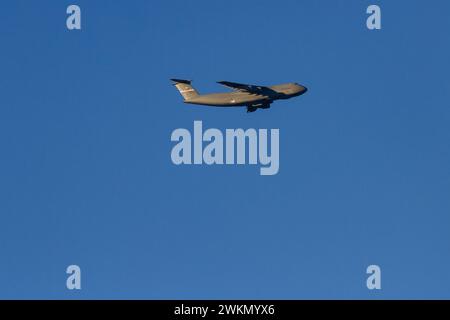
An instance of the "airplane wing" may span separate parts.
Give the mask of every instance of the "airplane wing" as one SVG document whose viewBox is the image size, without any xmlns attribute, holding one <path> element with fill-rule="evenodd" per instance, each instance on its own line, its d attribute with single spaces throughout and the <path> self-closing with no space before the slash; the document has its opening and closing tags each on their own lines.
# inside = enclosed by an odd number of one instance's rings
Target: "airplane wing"
<svg viewBox="0 0 450 320">
<path fill-rule="evenodd" d="M 252 94 L 261 95 L 267 95 L 274 92 L 273 90 L 268 87 L 262 86 L 244 84 L 232 82 L 224 81 L 219 81 L 218 83 L 225 86 L 233 89 L 238 91 L 245 92 Z"/>
</svg>

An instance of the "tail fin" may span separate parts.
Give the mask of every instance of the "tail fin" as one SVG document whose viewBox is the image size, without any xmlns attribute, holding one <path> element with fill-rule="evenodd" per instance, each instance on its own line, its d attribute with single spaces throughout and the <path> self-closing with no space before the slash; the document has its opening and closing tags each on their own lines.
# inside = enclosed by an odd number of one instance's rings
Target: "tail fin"
<svg viewBox="0 0 450 320">
<path fill-rule="evenodd" d="M 190 80 L 175 79 L 171 79 L 174 83 L 175 86 L 183 97 L 185 101 L 193 98 L 199 95 L 197 91 L 192 87 L 191 82 Z"/>
</svg>

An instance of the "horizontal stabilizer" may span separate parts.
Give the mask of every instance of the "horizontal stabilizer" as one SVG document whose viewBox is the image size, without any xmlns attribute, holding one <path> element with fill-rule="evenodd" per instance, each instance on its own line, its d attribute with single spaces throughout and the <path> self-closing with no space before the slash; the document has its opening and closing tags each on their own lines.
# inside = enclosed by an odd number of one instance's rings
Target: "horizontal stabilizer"
<svg viewBox="0 0 450 320">
<path fill-rule="evenodd" d="M 190 84 L 189 85 L 193 82 L 191 80 L 175 79 L 169 79 L 172 81 L 176 83 Z"/>
</svg>

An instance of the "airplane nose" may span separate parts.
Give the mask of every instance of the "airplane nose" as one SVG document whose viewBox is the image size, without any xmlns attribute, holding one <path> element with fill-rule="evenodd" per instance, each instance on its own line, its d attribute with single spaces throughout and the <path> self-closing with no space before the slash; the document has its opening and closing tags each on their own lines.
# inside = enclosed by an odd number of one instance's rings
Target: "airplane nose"
<svg viewBox="0 0 450 320">
<path fill-rule="evenodd" d="M 308 90 L 305 86 L 299 85 L 299 90 L 300 94 L 303 94 L 307 92 Z"/>
</svg>

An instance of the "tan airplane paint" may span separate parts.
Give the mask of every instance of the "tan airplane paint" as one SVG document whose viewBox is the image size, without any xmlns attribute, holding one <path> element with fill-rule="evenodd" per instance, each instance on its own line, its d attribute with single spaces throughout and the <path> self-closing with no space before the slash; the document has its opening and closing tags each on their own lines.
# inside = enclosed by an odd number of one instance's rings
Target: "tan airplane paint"
<svg viewBox="0 0 450 320">
<path fill-rule="evenodd" d="M 274 100 L 287 99 L 304 94 L 308 88 L 296 83 L 291 83 L 276 85 L 268 87 L 262 86 L 242 84 L 238 83 L 223 81 L 217 82 L 238 91 L 223 93 L 216 93 L 200 95 L 192 86 L 190 80 L 171 79 L 178 90 L 183 97 L 185 103 L 209 106 L 222 107 L 238 107 L 247 106 L 247 112 L 255 112 L 258 108 L 265 109 L 270 108 L 270 105 Z"/>
</svg>

